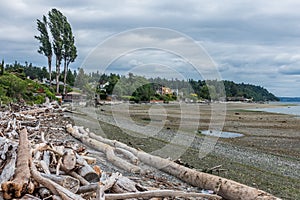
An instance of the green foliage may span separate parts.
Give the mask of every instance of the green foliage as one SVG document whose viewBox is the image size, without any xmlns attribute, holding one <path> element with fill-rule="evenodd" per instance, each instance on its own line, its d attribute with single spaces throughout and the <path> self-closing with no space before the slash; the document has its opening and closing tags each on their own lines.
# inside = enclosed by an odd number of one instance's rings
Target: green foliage
<svg viewBox="0 0 300 200">
<path fill-rule="evenodd" d="M 0 65 L 0 75 L 3 75 L 4 73 L 4 59 L 3 59 Z"/>
<path fill-rule="evenodd" d="M 237 84 L 231 81 L 206 80 L 208 81 L 200 80 L 196 81 L 191 79 L 186 81 L 175 79 L 170 80 L 158 78 L 153 78 L 147 79 L 143 77 L 131 74 L 127 77 L 114 74 L 107 75 L 103 74 L 100 78 L 97 92 L 103 96 L 113 94 L 119 97 L 126 97 L 137 102 L 141 101 L 158 100 L 163 100 L 166 102 L 175 100 L 179 97 L 173 94 L 169 94 L 161 95 L 156 92 L 161 86 L 166 86 L 172 89 L 176 89 L 182 94 L 179 98 L 188 98 L 197 101 L 198 99 L 217 100 L 222 100 L 226 97 L 241 97 L 251 99 L 254 101 L 276 101 L 279 99 L 264 88 L 248 84 Z M 106 83 L 110 83 L 103 88 L 99 87 Z M 190 94 L 195 94 L 194 96 Z"/>
<path fill-rule="evenodd" d="M 50 98 L 51 99 L 55 99 L 55 95 L 45 86 L 35 82 L 29 79 L 23 79 L 14 74 L 10 73 L 5 73 L 4 75 L 0 76 L 0 89 L 1 101 L 4 103 L 23 101 L 24 101 L 30 104 L 37 103 L 39 104 L 44 102 L 46 96 Z"/>
<path fill-rule="evenodd" d="M 85 73 L 83 68 L 80 68 L 77 76 L 74 83 L 74 86 L 77 87 L 81 89 L 83 89 L 86 84 L 88 84 L 89 80 L 89 76 L 86 74 Z"/>
<path fill-rule="evenodd" d="M 224 81 L 225 88 L 227 97 L 242 97 L 251 99 L 252 97 L 253 101 L 279 101 L 279 99 L 273 94 L 269 92 L 264 88 L 260 86 L 257 86 L 249 84 L 242 83 L 238 84 L 233 82 L 234 81 Z"/>
<path fill-rule="evenodd" d="M 76 76 L 75 78 L 75 76 L 70 69 L 69 69 L 67 73 L 66 82 L 68 84 L 71 86 L 74 86 Z"/>
<path fill-rule="evenodd" d="M 70 23 L 68 22 L 67 17 L 63 15 L 60 11 L 54 8 L 48 13 L 49 22 L 48 24 L 53 39 L 52 43 L 53 49 L 56 59 L 56 82 L 57 80 L 56 90 L 57 94 L 60 90 L 58 80 L 59 82 L 60 72 L 60 66 L 63 59 L 64 62 L 64 76 L 63 80 L 64 84 L 63 92 L 66 93 L 66 88 L 68 69 L 70 63 L 74 62 L 77 56 L 77 50 L 75 44 L 75 40 Z"/>
<path fill-rule="evenodd" d="M 52 54 L 53 56 L 52 50 L 52 46 L 48 32 L 48 28 L 47 27 L 48 23 L 47 18 L 44 14 L 43 16 L 43 20 L 42 21 L 38 19 L 37 20 L 37 29 L 40 33 L 40 35 L 38 36 L 33 36 L 39 41 L 40 45 L 40 46 L 38 50 L 38 53 L 45 55 L 47 57 L 48 65 L 48 73 L 49 73 L 47 78 L 51 79 L 52 81 L 51 72 L 52 65 L 51 67 L 52 59 Z"/>
<path fill-rule="evenodd" d="M 114 74 L 107 75 L 103 74 L 100 78 L 99 83 L 97 89 L 97 93 L 100 94 L 101 99 L 105 99 L 107 95 L 115 95 L 121 99 L 129 101 L 142 102 L 148 102 L 151 100 L 162 100 L 166 102 L 176 100 L 176 95 L 170 94 L 162 95 L 157 93 L 157 89 L 162 87 L 160 84 L 152 83 L 144 77 L 131 74 L 127 77 Z"/>
</svg>

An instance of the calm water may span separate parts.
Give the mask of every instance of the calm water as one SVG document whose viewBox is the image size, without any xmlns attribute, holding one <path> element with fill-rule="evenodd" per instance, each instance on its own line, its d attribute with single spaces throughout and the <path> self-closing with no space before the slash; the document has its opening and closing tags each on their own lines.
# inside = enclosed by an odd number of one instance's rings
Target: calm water
<svg viewBox="0 0 300 200">
<path fill-rule="evenodd" d="M 288 103 L 288 106 L 279 107 L 275 108 L 271 108 L 253 109 L 256 110 L 268 112 L 277 113 L 287 114 L 290 114 L 298 116 L 300 116 L 300 97 L 291 98 L 285 97 L 281 97 L 280 100 L 280 102 L 273 102 L 269 104 L 282 105 L 287 105 Z"/>
<path fill-rule="evenodd" d="M 201 131 L 201 134 L 208 135 L 216 137 L 227 138 L 232 138 L 245 136 L 243 134 L 231 132 L 226 132 L 222 131 L 221 133 L 216 131 L 206 130 L 205 131 Z"/>
</svg>

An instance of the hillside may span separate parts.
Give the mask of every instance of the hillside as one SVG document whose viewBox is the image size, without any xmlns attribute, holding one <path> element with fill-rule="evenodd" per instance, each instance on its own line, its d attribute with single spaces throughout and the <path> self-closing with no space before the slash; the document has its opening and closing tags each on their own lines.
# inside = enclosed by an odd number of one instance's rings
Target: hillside
<svg viewBox="0 0 300 200">
<path fill-rule="evenodd" d="M 260 86 L 242 83 L 236 83 L 232 81 L 202 80 L 197 80 L 190 79 L 186 81 L 184 80 L 173 79 L 171 80 L 159 78 L 160 77 L 147 79 L 144 77 L 131 74 L 128 77 L 115 74 L 108 75 L 104 74 L 99 78 L 98 91 L 101 96 L 110 95 L 115 95 L 119 97 L 125 97 L 135 101 L 164 100 L 170 101 L 180 99 L 204 100 L 218 100 L 227 97 L 227 99 L 235 100 L 244 99 L 249 99 L 256 102 L 261 101 L 280 101 L 277 97 L 266 89 Z M 170 92 L 165 93 L 161 92 L 162 88 L 166 89 Z M 102 94 L 104 90 L 106 94 Z"/>
<path fill-rule="evenodd" d="M 25 78 L 24 74 L 14 73 L 8 73 L 6 72 L 2 75 L 0 75 L 0 99 L 1 103 L 6 104 L 12 102 L 25 102 L 29 104 L 39 104 L 44 102 L 46 97 L 53 99 L 55 98 L 55 95 L 51 92 L 47 86 L 41 84 L 34 81 L 30 79 Z"/>
<path fill-rule="evenodd" d="M 243 97 L 251 99 L 252 97 L 253 101 L 279 101 L 279 98 L 275 96 L 275 95 L 271 93 L 266 89 L 260 86 L 253 85 L 249 84 L 241 83 L 235 83 L 232 81 L 224 81 L 224 84 L 226 92 L 226 96 L 229 97 Z"/>
</svg>

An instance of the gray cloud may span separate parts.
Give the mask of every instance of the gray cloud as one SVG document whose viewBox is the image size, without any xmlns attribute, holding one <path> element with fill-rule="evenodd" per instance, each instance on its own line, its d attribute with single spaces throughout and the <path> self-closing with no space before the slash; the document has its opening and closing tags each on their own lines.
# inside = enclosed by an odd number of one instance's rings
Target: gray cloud
<svg viewBox="0 0 300 200">
<path fill-rule="evenodd" d="M 34 0 L 23 1 L 19 0 L 1 1 L 0 22 L 1 26 L 0 33 L 0 54 L 8 63 L 17 60 L 21 62 L 28 61 L 41 66 L 46 65 L 46 59 L 42 56 L 37 54 L 38 42 L 32 37 L 37 34 L 36 27 L 36 19 L 47 14 L 50 9 L 55 7 L 62 11 L 68 18 L 73 28 L 79 53 L 77 60 L 71 67 L 76 68 L 80 66 L 92 50 L 101 42 L 113 35 L 131 28 L 144 27 L 160 27 L 173 29 L 187 35 L 203 46 L 208 52 L 216 63 L 223 78 L 241 82 L 248 82 L 261 85 L 269 88 L 277 95 L 287 96 L 296 95 L 300 96 L 296 88 L 299 88 L 299 84 L 300 44 L 300 29 L 299 25 L 300 17 L 299 7 L 300 2 L 296 0 L 284 0 L 267 1 L 251 0 L 237 1 L 233 0 L 217 1 L 201 0 L 173 1 L 169 0 L 163 1 L 122 1 L 118 0 L 106 1 L 91 0 L 83 1 L 76 0 L 58 1 Z M 152 59 L 159 64 L 184 68 L 179 57 L 147 51 L 142 53 L 144 60 L 138 62 L 149 63 Z M 160 38 L 152 42 L 164 42 L 168 45 L 166 38 Z M 131 61 L 122 59 L 124 68 Z M 134 42 L 134 38 L 131 38 L 130 42 Z M 106 54 L 112 49 L 107 49 Z"/>
<path fill-rule="evenodd" d="M 279 67 L 279 70 L 278 71 L 283 74 L 290 75 L 300 75 L 300 62 L 296 64 L 298 65 L 297 66 L 291 65 L 286 65 Z"/>
</svg>

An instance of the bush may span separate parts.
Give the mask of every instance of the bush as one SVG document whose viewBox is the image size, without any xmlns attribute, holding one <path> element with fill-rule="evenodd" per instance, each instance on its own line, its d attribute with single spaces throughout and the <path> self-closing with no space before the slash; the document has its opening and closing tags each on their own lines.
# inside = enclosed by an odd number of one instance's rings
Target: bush
<svg viewBox="0 0 300 200">
<path fill-rule="evenodd" d="M 21 100 L 25 100 L 26 102 L 31 104 L 34 103 L 39 104 L 44 102 L 45 100 L 45 96 L 49 97 L 51 99 L 55 99 L 55 95 L 51 92 L 47 86 L 43 85 L 40 84 L 29 79 L 24 80 L 11 73 L 5 73 L 4 75 L 0 76 L 0 91 L 1 101 L 4 103 L 8 103 L 12 101 L 16 102 Z"/>
</svg>

